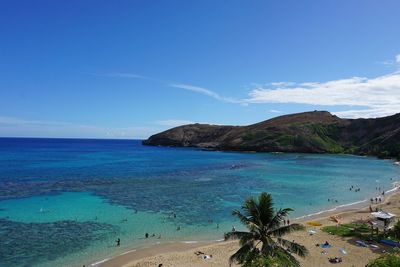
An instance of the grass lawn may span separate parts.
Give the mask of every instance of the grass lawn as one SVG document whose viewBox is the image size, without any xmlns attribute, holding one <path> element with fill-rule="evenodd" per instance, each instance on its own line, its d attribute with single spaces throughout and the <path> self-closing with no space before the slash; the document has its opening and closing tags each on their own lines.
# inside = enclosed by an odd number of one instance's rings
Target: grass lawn
<svg viewBox="0 0 400 267">
<path fill-rule="evenodd" d="M 370 226 L 366 224 L 361 224 L 351 223 L 349 224 L 344 224 L 336 226 L 328 226 L 322 227 L 322 231 L 332 234 L 345 237 L 366 237 L 370 235 L 371 233 L 371 228 Z"/>
</svg>

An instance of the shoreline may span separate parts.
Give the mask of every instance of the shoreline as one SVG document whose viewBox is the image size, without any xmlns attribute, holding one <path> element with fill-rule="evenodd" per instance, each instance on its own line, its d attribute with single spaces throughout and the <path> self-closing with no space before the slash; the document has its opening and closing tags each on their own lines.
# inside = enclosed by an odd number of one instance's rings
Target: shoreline
<svg viewBox="0 0 400 267">
<path fill-rule="evenodd" d="M 367 208 L 371 205 L 377 205 L 377 203 L 374 204 L 370 202 L 370 199 L 375 197 L 380 198 L 383 200 L 380 204 L 384 203 L 390 199 L 391 195 L 395 194 L 396 192 L 399 193 L 400 185 L 400 181 L 396 181 L 392 182 L 392 188 L 386 191 L 385 190 L 385 195 L 380 194 L 376 196 L 372 196 L 368 199 L 367 197 L 366 199 L 357 201 L 336 206 L 330 209 L 322 210 L 317 212 L 304 215 L 294 218 L 293 221 L 302 222 L 306 220 L 324 218 L 335 214 L 349 212 L 353 211 Z M 326 216 L 322 217 L 320 216 L 326 213 Z"/>
<path fill-rule="evenodd" d="M 151 245 L 147 247 L 135 248 L 96 262 L 90 264 L 89 266 L 98 267 L 114 267 L 121 266 L 125 267 L 136 266 L 143 266 L 141 265 L 134 265 L 139 261 L 154 257 L 159 257 L 173 253 L 181 253 L 200 248 L 207 248 L 217 246 L 224 246 L 224 244 L 232 247 L 233 244 L 237 245 L 237 241 L 226 241 L 222 240 L 200 241 L 177 241 Z M 314 220 L 320 221 L 329 219 L 332 215 L 341 216 L 353 215 L 357 213 L 369 213 L 369 210 L 367 210 L 370 205 L 369 199 L 362 200 L 340 205 L 333 208 L 305 215 L 292 219 L 293 222 L 305 224 L 307 221 Z M 383 199 L 383 201 L 372 205 L 377 207 L 381 207 L 390 204 L 390 200 L 394 197 L 400 198 L 400 182 L 396 181 L 392 183 L 393 187 L 385 192 L 385 196 L 380 195 Z M 227 259 L 230 255 L 226 255 Z"/>
</svg>

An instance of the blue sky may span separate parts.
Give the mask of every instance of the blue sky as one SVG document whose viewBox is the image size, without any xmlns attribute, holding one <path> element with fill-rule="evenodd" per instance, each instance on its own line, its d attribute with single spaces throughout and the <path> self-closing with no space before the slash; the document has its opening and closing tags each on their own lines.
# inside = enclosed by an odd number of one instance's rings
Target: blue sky
<svg viewBox="0 0 400 267">
<path fill-rule="evenodd" d="M 115 138 L 145 138 L 154 133 L 178 125 L 193 122 L 244 125 L 285 114 L 318 109 L 330 111 L 342 117 L 378 117 L 400 112 L 400 29 L 400 1 L 343 1 L 170 1 L 0 1 L 0 136 Z"/>
</svg>

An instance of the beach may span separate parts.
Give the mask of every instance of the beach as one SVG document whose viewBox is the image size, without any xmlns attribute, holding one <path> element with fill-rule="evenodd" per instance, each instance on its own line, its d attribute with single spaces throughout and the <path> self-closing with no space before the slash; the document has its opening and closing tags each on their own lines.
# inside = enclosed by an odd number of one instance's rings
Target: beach
<svg viewBox="0 0 400 267">
<path fill-rule="evenodd" d="M 286 236 L 286 239 L 295 241 L 305 246 L 309 251 L 309 255 L 305 258 L 299 258 L 301 265 L 309 267 L 316 266 L 331 266 L 327 259 L 333 257 L 342 257 L 343 262 L 337 265 L 344 266 L 365 266 L 370 260 L 375 258 L 382 254 L 382 250 L 389 249 L 383 245 L 377 244 L 379 248 L 373 249 L 359 246 L 355 243 L 356 239 L 350 237 L 346 238 L 329 234 L 320 230 L 322 226 L 335 225 L 337 224 L 331 220 L 331 216 L 336 216 L 340 219 L 341 223 L 348 223 L 358 221 L 365 221 L 372 218 L 369 208 L 369 203 L 364 203 L 364 206 L 356 205 L 346 207 L 344 210 L 333 212 L 332 211 L 309 217 L 298 219 L 294 221 L 305 225 L 306 230 L 293 233 Z M 103 267 L 115 267 L 119 266 L 130 267 L 144 267 L 157 266 L 161 263 L 163 267 L 185 267 L 189 266 L 198 267 L 221 266 L 229 266 L 228 259 L 239 248 L 238 241 L 224 241 L 205 245 L 200 243 L 160 245 L 129 252 L 96 265 Z M 381 203 L 372 205 L 373 210 L 376 208 L 399 215 L 400 207 L 400 193 L 397 188 Z M 316 246 L 316 244 L 322 244 L 327 241 L 333 246 L 326 250 Z M 206 260 L 194 253 L 200 251 L 207 255 L 212 255 L 212 258 Z M 322 223 L 321 227 L 309 226 L 306 222 L 310 220 Z M 348 253 L 344 256 L 338 249 L 343 249 Z M 309 230 L 315 230 L 316 234 L 310 235 Z M 239 266 L 234 264 L 231 266 Z M 324 254 L 320 252 L 327 252 Z"/>
</svg>

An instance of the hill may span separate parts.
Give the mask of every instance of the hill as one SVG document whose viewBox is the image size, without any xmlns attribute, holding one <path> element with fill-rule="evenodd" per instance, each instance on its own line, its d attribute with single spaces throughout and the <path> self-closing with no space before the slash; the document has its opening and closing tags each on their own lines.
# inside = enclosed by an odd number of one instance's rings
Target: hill
<svg viewBox="0 0 400 267">
<path fill-rule="evenodd" d="M 146 145 L 176 146 L 185 147 L 198 147 L 219 150 L 242 151 L 271 152 L 331 153 L 345 153 L 363 155 L 372 155 L 385 158 L 390 157 L 400 158 L 400 113 L 392 116 L 372 119 L 343 119 L 324 111 L 314 111 L 282 116 L 247 126 L 223 126 L 203 124 L 193 124 L 176 127 L 154 135 L 142 143 Z"/>
</svg>

